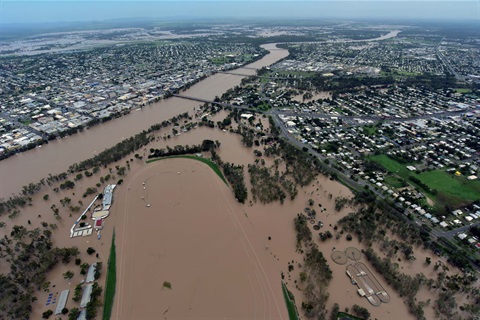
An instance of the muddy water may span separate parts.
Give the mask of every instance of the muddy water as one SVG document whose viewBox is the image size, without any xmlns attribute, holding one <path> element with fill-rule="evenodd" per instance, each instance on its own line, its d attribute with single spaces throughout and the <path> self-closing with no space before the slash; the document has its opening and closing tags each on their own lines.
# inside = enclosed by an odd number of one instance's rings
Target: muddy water
<svg viewBox="0 0 480 320">
<path fill-rule="evenodd" d="M 309 198 L 314 198 L 316 207 L 320 204 L 328 210 L 319 216 L 328 225 L 333 224 L 352 209 L 348 208 L 339 213 L 334 212 L 334 199 L 338 196 L 351 196 L 350 191 L 343 186 L 324 177 L 319 177 L 310 187 L 301 190 L 295 201 L 287 201 L 282 205 L 276 203 L 268 205 L 240 205 L 234 199 L 231 191 L 203 164 L 184 159 L 173 159 L 142 166 L 130 173 L 125 182 L 117 191 L 111 218 L 115 221 L 118 253 L 118 294 L 115 298 L 113 318 L 147 318 L 158 312 L 166 312 L 169 316 L 179 318 L 218 318 L 222 317 L 251 319 L 258 318 L 282 319 L 286 317 L 280 288 L 281 272 L 285 274 L 287 284 L 296 297 L 299 309 L 303 298 L 302 292 L 294 287 L 298 276 L 288 274 L 288 262 L 302 263 L 302 258 L 295 250 L 295 234 L 292 221 L 296 214 L 303 211 Z M 209 129 L 203 128 L 175 138 L 187 142 L 190 135 L 203 137 Z M 221 143 L 239 143 L 237 135 L 225 133 Z M 238 155 L 235 163 L 249 162 L 254 157 L 250 152 Z M 172 290 L 163 287 L 164 280 L 172 284 Z M 343 270 L 341 277 L 346 278 Z"/>
<path fill-rule="evenodd" d="M 94 235 L 87 237 L 70 238 L 70 229 L 74 222 L 93 199 L 93 195 L 83 198 L 83 194 L 88 187 L 95 187 L 101 176 L 108 174 L 108 170 L 102 169 L 99 173 L 89 178 L 85 177 L 77 182 L 74 190 L 61 190 L 57 193 L 50 188 L 45 188 L 33 197 L 33 205 L 23 208 L 18 216 L 13 219 L 8 219 L 2 215 L 2 221 L 6 223 L 6 227 L 0 229 L 0 236 L 10 233 L 11 228 L 15 225 L 21 225 L 30 229 L 37 228 L 44 229 L 40 223 L 44 222 L 57 225 L 57 229 L 53 231 L 52 239 L 54 246 L 65 247 L 77 246 L 80 251 L 79 259 L 90 264 L 94 262 L 103 261 L 103 275 L 99 280 L 99 284 L 104 288 L 105 274 L 105 267 L 107 262 L 113 229 L 113 220 L 108 218 L 100 240 Z M 43 312 L 49 309 L 55 310 L 56 305 L 46 305 L 49 293 L 58 299 L 60 291 L 70 289 L 70 295 L 66 307 L 70 309 L 79 305 L 71 299 L 75 287 L 85 276 L 80 275 L 80 268 L 72 260 L 67 264 L 59 263 L 47 275 L 47 280 L 51 283 L 48 291 L 41 290 L 34 293 L 38 300 L 32 303 L 32 311 L 30 319 L 41 319 Z M 68 207 L 60 205 L 60 200 L 66 197 L 71 198 L 71 205 L 82 208 L 70 216 L 71 211 Z M 0 264 L 0 273 L 5 274 L 9 272 L 9 265 L 3 259 Z M 64 279 L 63 273 L 69 270 L 74 271 L 74 277 L 70 280 Z M 54 204 L 59 210 L 60 220 L 55 219 L 51 208 Z M 93 247 L 100 256 L 88 255 L 86 251 L 88 247 Z M 50 195 L 48 200 L 42 199 L 45 194 Z M 92 220 L 87 218 L 86 223 L 93 224 Z M 125 160 L 118 163 L 125 166 Z M 104 184 L 97 190 L 102 190 Z M 132 171 L 136 166 L 132 164 Z"/>
<path fill-rule="evenodd" d="M 20 191 L 21 187 L 31 182 L 36 182 L 45 177 L 50 173 L 55 174 L 67 170 L 69 165 L 87 159 L 109 147 L 155 124 L 187 111 L 192 112 L 200 103 L 178 98 L 171 98 L 148 106 L 139 111 L 132 111 L 129 115 L 92 128 L 78 134 L 62 139 L 53 141 L 41 148 L 37 148 L 14 156 L 0 162 L 0 198 L 5 198 Z M 207 99 L 211 99 L 220 95 L 230 88 L 240 84 L 242 77 L 236 75 L 216 74 L 196 84 L 181 94 Z M 269 65 L 288 55 L 288 51 L 276 48 L 274 43 L 261 46 L 271 52 L 263 58 L 247 66 L 249 68 L 258 68 Z M 241 74 L 253 74 L 255 70 L 241 69 Z"/>
<path fill-rule="evenodd" d="M 280 269 L 266 247 L 264 236 L 251 227 L 245 216 L 242 206 L 236 203 L 230 190 L 207 166 L 202 163 L 187 159 L 161 160 L 149 165 L 134 175 L 123 189 L 127 191 L 124 199 L 119 200 L 115 209 L 117 216 L 118 247 L 123 249 L 119 252 L 117 292 L 113 318 L 124 319 L 155 318 L 160 313 L 173 318 L 197 318 L 288 319 L 280 287 Z M 171 289 L 164 287 L 164 280 L 171 283 Z"/>
<path fill-rule="evenodd" d="M 115 298 L 114 312 L 130 318 L 147 317 L 160 310 L 178 318 L 197 317 L 285 318 L 285 311 L 280 288 L 280 273 L 284 273 L 286 284 L 296 297 L 297 306 L 300 310 L 303 295 L 298 273 L 302 270 L 303 258 L 295 250 L 295 234 L 292 221 L 296 214 L 302 211 L 310 198 L 314 200 L 316 209 L 321 204 L 327 210 L 316 215 L 326 225 L 321 231 L 332 230 L 335 222 L 353 209 L 348 207 L 340 212 L 334 210 L 334 199 L 339 196 L 351 197 L 350 191 L 339 183 L 320 176 L 309 186 L 300 190 L 296 199 L 285 203 L 241 205 L 236 202 L 231 191 L 203 164 L 183 159 L 146 164 L 134 159 L 124 183 L 115 190 L 112 210 L 100 241 L 93 237 L 69 239 L 68 231 L 75 218 L 68 218 L 68 212 L 57 202 L 67 195 L 76 203 L 81 200 L 86 204 L 92 200 L 80 197 L 83 191 L 109 172 L 102 168 L 102 173 L 77 181 L 75 190 L 56 193 L 46 190 L 35 196 L 33 207 L 29 207 L 13 221 L 8 223 L 7 230 L 14 224 L 25 225 L 27 218 L 32 220 L 32 226 L 38 226 L 41 221 L 56 222 L 60 229 L 53 234 L 57 245 L 75 245 L 80 248 L 82 261 L 95 262 L 94 257 L 85 254 L 86 248 L 92 245 L 97 251 L 106 265 L 110 240 L 114 226 L 117 234 L 117 268 L 119 296 Z M 203 127 L 170 139 L 152 142 L 146 149 L 185 144 L 196 144 L 207 138 L 221 141 L 219 152 L 224 160 L 245 165 L 255 160 L 252 150 L 242 147 L 239 135 Z M 357 296 L 345 273 L 345 266 L 336 266 L 329 258 L 332 247 L 343 248 L 352 245 L 343 236 L 341 240 L 333 240 L 319 244 L 334 273 L 328 308 L 335 302 L 341 302 L 342 309 L 356 303 L 368 307 L 367 301 Z M 74 287 L 79 280 L 78 267 L 71 265 L 61 265 L 47 277 L 58 291 Z M 384 318 L 398 313 L 405 319 L 410 317 L 398 298 L 388 305 L 373 309 L 371 314 Z M 38 292 L 39 301 L 34 304 L 34 318 L 45 310 L 45 303 L 48 293 Z M 61 209 L 62 221 L 54 221 L 50 208 L 53 202 Z M 75 278 L 68 282 L 60 275 L 68 269 L 75 271 Z M 171 281 L 173 290 L 163 289 L 163 281 Z M 288 263 L 295 260 L 295 270 L 288 273 Z M 47 202 L 41 199 L 44 193 L 49 193 L 51 198 Z M 232 298 L 245 308 L 232 307 Z M 171 133 L 171 129 L 163 129 L 158 136 Z M 141 183 L 147 179 L 148 187 L 144 190 Z M 110 167 L 126 164 L 124 159 Z M 146 208 L 142 196 L 152 205 Z M 347 303 L 343 302 L 346 295 L 352 299 Z M 68 308 L 76 305 L 69 300 Z M 102 277 L 99 284 L 104 285 Z"/>
</svg>

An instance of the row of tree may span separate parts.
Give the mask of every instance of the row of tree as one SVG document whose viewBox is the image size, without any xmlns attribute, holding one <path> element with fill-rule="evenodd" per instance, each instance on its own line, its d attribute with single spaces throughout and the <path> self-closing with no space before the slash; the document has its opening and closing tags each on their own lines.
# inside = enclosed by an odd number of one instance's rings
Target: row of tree
<svg viewBox="0 0 480 320">
<path fill-rule="evenodd" d="M 219 142 L 206 139 L 207 140 L 203 140 L 201 144 L 191 146 L 187 145 L 185 146 L 177 145 L 172 148 L 168 146 L 164 149 L 150 149 L 150 154 L 147 158 L 155 158 L 172 156 L 179 155 L 192 154 L 211 151 L 215 149 L 220 146 Z"/>
<path fill-rule="evenodd" d="M 105 150 L 91 158 L 83 161 L 77 164 L 74 164 L 69 167 L 69 172 L 78 172 L 90 169 L 96 166 L 104 166 L 117 161 L 145 146 L 155 138 L 151 134 L 176 122 L 181 119 L 188 118 L 188 113 L 184 113 L 180 115 L 173 117 L 158 124 L 153 125 L 147 130 L 142 131 L 134 136 L 124 140 L 112 147 Z"/>
</svg>

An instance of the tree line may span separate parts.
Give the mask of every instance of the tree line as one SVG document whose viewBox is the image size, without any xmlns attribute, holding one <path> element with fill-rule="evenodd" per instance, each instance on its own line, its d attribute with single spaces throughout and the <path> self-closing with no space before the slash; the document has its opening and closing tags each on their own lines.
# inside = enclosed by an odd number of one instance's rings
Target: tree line
<svg viewBox="0 0 480 320">
<path fill-rule="evenodd" d="M 164 149 L 150 149 L 150 154 L 147 158 L 155 158 L 172 156 L 179 155 L 192 154 L 211 151 L 220 146 L 220 142 L 215 142 L 211 140 L 206 139 L 200 144 L 191 146 L 185 145 L 187 146 L 177 145 L 172 148 L 168 146 Z"/>
<path fill-rule="evenodd" d="M 173 123 L 174 123 L 183 118 L 188 118 L 188 113 L 184 113 L 180 115 L 151 126 L 150 128 L 122 141 L 114 146 L 105 150 L 91 158 L 83 161 L 77 164 L 74 164 L 69 167 L 69 173 L 78 172 L 90 169 L 96 166 L 105 166 L 121 159 L 133 152 L 140 149 L 145 146 L 155 138 L 150 134 L 168 126 Z"/>
</svg>

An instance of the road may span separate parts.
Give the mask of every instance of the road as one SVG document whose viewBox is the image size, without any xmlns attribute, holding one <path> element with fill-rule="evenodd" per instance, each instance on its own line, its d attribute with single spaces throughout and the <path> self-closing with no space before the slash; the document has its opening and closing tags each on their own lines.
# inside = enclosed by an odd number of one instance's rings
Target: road
<svg viewBox="0 0 480 320">
<path fill-rule="evenodd" d="M 434 229 L 432 232 L 434 234 L 438 237 L 444 237 L 450 239 L 454 238 L 454 236 L 467 230 L 468 230 L 473 227 L 480 226 L 480 221 L 470 225 L 466 225 L 452 230 L 446 231 L 439 231 Z"/>
<path fill-rule="evenodd" d="M 463 82 L 464 80 L 465 82 L 465 77 L 462 76 L 455 71 L 448 60 L 439 49 L 441 44 L 445 38 L 444 36 L 442 39 L 436 47 L 436 53 L 438 58 L 449 71 L 450 73 L 454 75 L 456 79 Z"/>
</svg>

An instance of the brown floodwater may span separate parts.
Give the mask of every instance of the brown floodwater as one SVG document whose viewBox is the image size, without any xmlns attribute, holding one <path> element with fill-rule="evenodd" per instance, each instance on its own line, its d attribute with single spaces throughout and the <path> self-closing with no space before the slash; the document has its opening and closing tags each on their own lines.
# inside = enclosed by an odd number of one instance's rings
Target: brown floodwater
<svg viewBox="0 0 480 320">
<path fill-rule="evenodd" d="M 229 188 L 205 164 L 187 159 L 168 159 L 149 164 L 135 174 L 123 188 L 125 198 L 118 201 L 114 209 L 117 221 L 118 247 L 122 249 L 118 256 L 118 282 L 113 315 L 113 319 L 153 319 L 162 314 L 168 318 L 199 318 L 288 319 L 280 287 L 280 268 L 266 247 L 267 239 L 253 228 L 245 217 L 242 206 L 236 202 Z M 165 282 L 171 283 L 171 288 L 165 287 Z"/>
<path fill-rule="evenodd" d="M 47 177 L 49 173 L 54 174 L 66 171 L 71 164 L 87 159 L 125 139 L 138 133 L 152 125 L 184 112 L 191 112 L 201 103 L 179 98 L 170 98 L 150 105 L 138 111 L 133 111 L 128 115 L 91 128 L 80 133 L 65 138 L 52 141 L 47 145 L 24 152 L 4 160 L 0 161 L 0 198 L 6 198 L 15 193 L 19 192 L 23 186 L 31 182 L 37 182 L 41 179 Z M 206 99 L 212 99 L 223 94 L 226 90 L 240 84 L 242 76 L 220 73 L 204 79 L 181 94 Z M 274 43 L 261 46 L 270 51 L 265 57 L 247 66 L 249 68 L 258 68 L 269 65 L 289 55 L 287 50 L 277 48 Z M 247 69 L 239 69 L 239 73 L 246 74 L 254 74 L 255 70 Z"/>
<path fill-rule="evenodd" d="M 50 201 L 42 201 L 43 192 L 34 196 L 34 205 L 8 224 L 7 229 L 16 224 L 25 225 L 30 218 L 35 227 L 42 221 L 58 224 L 58 231 L 54 233 L 54 243 L 58 245 L 77 245 L 82 253 L 82 260 L 92 262 L 97 259 L 84 253 L 90 245 L 99 252 L 99 259 L 106 264 L 111 236 L 115 227 L 117 238 L 117 291 L 112 318 L 154 318 L 165 317 L 188 318 L 253 318 L 288 319 L 280 285 L 280 273 L 284 273 L 286 284 L 295 295 L 298 309 L 303 301 L 302 285 L 297 283 L 303 257 L 295 250 L 295 234 L 292 220 L 306 205 L 310 197 L 327 210 L 317 216 L 326 225 L 321 231 L 332 230 L 335 222 L 353 209 L 348 207 L 340 212 L 334 211 L 334 198 L 340 196 L 351 197 L 350 191 L 339 183 L 320 176 L 310 186 L 300 189 L 296 199 L 282 204 L 237 204 L 229 188 L 204 164 L 187 159 L 175 159 L 148 164 L 135 159 L 124 184 L 115 191 L 113 207 L 100 241 L 93 237 L 71 239 L 67 233 L 75 217 L 68 217 L 65 209 L 61 208 L 63 220 L 55 221 L 49 206 L 68 194 L 76 204 L 80 199 L 86 204 L 92 200 L 81 198 L 82 190 L 94 185 L 100 175 L 79 181 L 74 191 L 62 191 L 58 194 L 43 190 L 51 195 Z M 29 182 L 66 169 L 71 163 L 80 161 L 155 123 L 198 106 L 196 102 L 172 98 L 76 135 L 8 159 L 0 164 L 0 196 L 7 196 Z M 343 307 L 350 307 L 355 303 L 369 308 L 375 317 L 406 319 L 411 317 L 401 299 L 382 281 L 392 298 L 391 303 L 372 309 L 366 300 L 357 296 L 345 273 L 345 266 L 335 265 L 329 258 L 329 252 L 351 246 L 363 247 L 355 241 L 348 242 L 343 238 L 318 244 L 333 271 L 328 310 L 336 300 Z M 207 128 L 198 128 L 167 140 L 152 142 L 145 150 L 180 144 L 198 144 L 204 139 L 219 140 L 222 144 L 219 153 L 224 160 L 245 165 L 254 161 L 253 149 L 243 148 L 238 135 Z M 210 98 L 241 82 L 241 76 L 218 74 L 205 80 L 211 80 L 205 88 L 201 82 L 187 91 L 187 95 Z M 78 268 L 71 264 L 58 266 L 47 277 L 60 290 L 73 287 L 79 281 Z M 33 319 L 44 311 L 47 293 L 39 293 L 39 300 L 34 305 Z M 252 65 L 258 68 L 260 63 L 270 64 L 288 53 L 284 50 L 272 50 L 269 61 L 261 60 Z M 68 282 L 60 275 L 68 269 L 75 270 L 75 278 Z M 288 272 L 288 263 L 295 261 L 295 272 Z M 172 289 L 164 288 L 164 281 L 171 282 Z M 161 137 L 171 129 L 164 129 L 156 136 Z M 107 169 L 102 169 L 101 175 L 107 174 Z M 70 300 L 66 307 L 74 306 Z M 28 179 L 18 181 L 28 174 Z M 124 158 L 117 165 L 126 163 Z M 246 68 L 244 73 L 254 71 Z M 104 285 L 104 276 L 99 283 Z"/>
<path fill-rule="evenodd" d="M 327 210 L 316 215 L 326 225 L 321 231 L 332 230 L 337 221 L 354 209 L 347 206 L 341 213 L 334 210 L 334 199 L 339 196 L 352 197 L 351 193 L 345 186 L 320 175 L 309 187 L 302 188 L 294 201 L 287 200 L 283 205 L 276 203 L 265 205 L 259 203 L 242 205 L 236 202 L 232 193 L 210 169 L 199 162 L 183 159 L 176 159 L 147 164 L 140 160 L 134 160 L 123 184 L 115 190 L 113 206 L 100 241 L 93 237 L 69 238 L 69 230 L 76 216 L 68 217 L 68 211 L 57 203 L 65 196 L 71 197 L 74 204 L 81 200 L 87 205 L 92 197 L 81 198 L 83 191 L 108 173 L 108 168 L 91 177 L 77 181 L 75 190 L 55 192 L 47 189 L 34 197 L 34 205 L 25 209 L 16 219 L 7 222 L 7 229 L 16 224 L 25 225 L 30 218 L 33 226 L 39 226 L 41 221 L 58 224 L 58 230 L 54 234 L 54 244 L 62 246 L 77 245 L 82 253 L 81 259 L 92 263 L 96 258 L 85 254 L 86 248 L 92 245 L 100 255 L 99 259 L 106 264 L 112 231 L 116 229 L 117 261 L 117 293 L 114 305 L 114 319 L 150 317 L 158 312 L 167 312 L 165 316 L 181 318 L 189 317 L 202 318 L 223 317 L 284 319 L 286 310 L 280 288 L 281 272 L 285 275 L 286 284 L 295 296 L 298 309 L 304 299 L 298 273 L 302 270 L 303 258 L 295 249 L 295 233 L 292 219 L 307 206 L 308 199 L 313 199 L 318 209 L 320 205 Z M 344 236 L 338 240 L 332 240 L 318 244 L 333 271 L 334 281 L 330 284 L 328 310 L 337 301 L 343 307 L 351 307 L 355 303 L 369 308 L 375 317 L 386 318 L 396 314 L 404 320 L 410 317 L 401 299 L 388 288 L 393 301 L 379 308 L 371 308 L 366 300 L 357 296 L 345 273 L 345 266 L 336 265 L 329 257 L 333 246 L 341 250 L 353 245 L 362 248 L 355 240 L 349 243 Z M 253 149 L 242 147 L 240 135 L 203 127 L 166 140 L 160 139 L 147 145 L 145 153 L 151 148 L 163 148 L 180 144 L 196 144 L 207 138 L 221 141 L 219 153 L 224 160 L 244 165 L 254 162 Z M 55 287 L 50 293 L 73 287 L 79 282 L 78 267 L 71 264 L 58 266 L 47 277 Z M 32 318 L 39 318 L 46 307 L 47 292 L 37 292 L 38 301 L 33 304 Z M 50 207 L 53 202 L 59 206 L 63 219 L 57 222 L 53 217 Z M 75 278 L 69 281 L 60 276 L 68 269 L 75 271 Z M 172 291 L 163 287 L 164 280 L 172 283 Z M 158 138 L 171 131 L 171 127 L 157 133 Z M 294 272 L 288 272 L 288 263 L 294 261 Z M 50 194 L 50 201 L 41 200 L 44 193 Z M 110 166 L 125 165 L 126 158 Z M 70 300 L 68 309 L 76 305 Z M 104 276 L 99 283 L 104 286 Z M 146 190 L 142 185 L 146 181 Z M 344 301 L 347 295 L 350 301 Z"/>
</svg>

